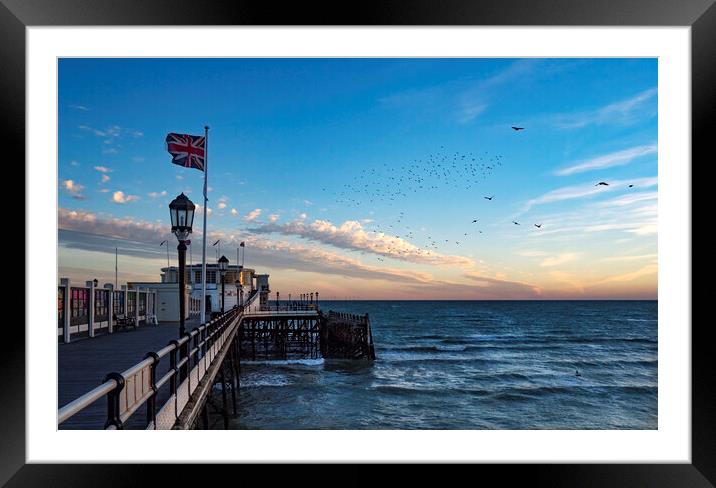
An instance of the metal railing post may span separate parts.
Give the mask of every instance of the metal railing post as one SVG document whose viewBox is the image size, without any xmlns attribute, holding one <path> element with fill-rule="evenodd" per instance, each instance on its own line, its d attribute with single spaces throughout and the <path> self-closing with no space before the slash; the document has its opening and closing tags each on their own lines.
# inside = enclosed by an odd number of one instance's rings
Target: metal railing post
<svg viewBox="0 0 716 488">
<path fill-rule="evenodd" d="M 171 340 L 169 344 L 175 347 L 169 352 L 169 362 L 170 360 L 169 368 L 173 373 L 170 378 L 170 389 L 171 393 L 174 397 L 175 415 L 175 420 L 178 416 L 177 408 L 178 404 L 177 392 L 178 384 L 177 378 L 178 380 L 179 371 L 177 367 L 177 354 L 179 347 L 178 340 Z"/>
<path fill-rule="evenodd" d="M 158 354 L 154 352 L 149 352 L 145 355 L 145 359 L 152 357 L 153 361 L 150 367 L 150 386 L 153 392 L 146 402 L 147 406 L 147 414 L 146 427 L 148 428 L 151 423 L 153 427 L 156 431 L 156 399 L 157 395 L 156 376 L 156 368 L 159 361 L 160 360 Z"/>
<path fill-rule="evenodd" d="M 186 379 L 188 375 L 189 359 L 190 337 L 190 333 L 185 333 L 183 337 L 186 337 L 187 339 L 180 347 L 179 358 L 180 362 L 186 359 L 183 363 L 179 368 L 179 379 L 181 383 Z"/>
<path fill-rule="evenodd" d="M 125 386 L 125 379 L 120 373 L 112 372 L 106 376 L 103 382 L 111 380 L 115 380 L 117 384 L 117 387 L 107 394 L 107 419 L 103 428 L 107 429 L 112 426 L 119 430 L 123 429 L 123 424 L 120 417 L 120 395 Z"/>
</svg>

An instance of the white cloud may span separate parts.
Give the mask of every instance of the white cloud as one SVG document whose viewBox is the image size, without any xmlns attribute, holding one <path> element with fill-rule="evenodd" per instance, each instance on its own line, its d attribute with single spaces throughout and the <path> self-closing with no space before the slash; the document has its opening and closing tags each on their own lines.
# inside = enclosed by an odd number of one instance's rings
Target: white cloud
<svg viewBox="0 0 716 488">
<path fill-rule="evenodd" d="M 82 200 L 86 198 L 81 194 L 85 187 L 82 185 L 70 179 L 61 181 L 61 187 L 75 199 Z"/>
<path fill-rule="evenodd" d="M 658 265 L 654 263 L 646 265 L 639 269 L 635 271 L 622 274 L 621 275 L 611 276 L 597 283 L 597 284 L 601 284 L 615 282 L 626 282 L 633 281 L 641 277 L 653 275 L 658 273 Z"/>
<path fill-rule="evenodd" d="M 162 197 L 167 195 L 167 191 L 163 191 L 159 192 L 152 192 L 148 193 L 148 195 L 149 197 L 154 199 L 155 198 Z"/>
<path fill-rule="evenodd" d="M 581 128 L 593 124 L 597 125 L 612 124 L 629 124 L 657 114 L 657 104 L 651 100 L 657 95 L 657 88 L 650 88 L 630 98 L 606 105 L 597 109 L 589 111 L 566 114 L 558 114 L 553 117 L 555 123 L 559 128 L 568 129 Z"/>
<path fill-rule="evenodd" d="M 270 215 L 269 216 L 269 222 L 273 223 L 277 221 L 280 217 L 278 214 L 272 214 Z"/>
<path fill-rule="evenodd" d="M 378 267 L 365 264 L 356 259 L 347 257 L 312 246 L 304 246 L 281 241 L 273 241 L 256 236 L 242 237 L 241 238 L 251 250 L 252 265 L 262 266 L 279 266 L 289 270 L 297 270 L 360 278 L 417 284 L 430 284 L 433 276 L 428 273 L 382 266 Z M 104 252 L 111 248 L 113 253 L 114 238 L 121 238 L 125 241 L 119 251 L 138 256 L 165 259 L 156 244 L 167 237 L 168 228 L 156 222 L 136 221 L 129 218 L 99 217 L 96 213 L 59 208 L 58 213 L 58 225 L 60 229 L 83 233 L 78 235 L 63 235 L 60 245 L 93 251 Z M 228 241 L 230 234 L 220 231 L 214 231 L 207 236 L 213 239 L 222 238 L 222 244 L 232 247 L 238 246 L 238 241 Z M 155 246 L 131 245 L 138 242 L 153 242 Z M 111 239 L 111 244 L 106 243 L 106 239 Z M 199 231 L 195 229 L 195 234 L 201 235 Z"/>
<path fill-rule="evenodd" d="M 69 105 L 69 107 L 74 109 L 84 111 L 88 111 L 88 109 L 86 106 L 75 104 L 71 105 Z"/>
<path fill-rule="evenodd" d="M 561 176 L 595 170 L 599 170 L 611 167 L 627 164 L 636 158 L 651 154 L 657 153 L 658 148 L 655 143 L 650 145 L 646 145 L 634 147 L 593 158 L 589 160 L 580 163 L 555 171 L 555 174 Z"/>
<path fill-rule="evenodd" d="M 257 217 L 259 217 L 262 212 L 262 209 L 258 208 L 256 208 L 245 216 L 244 215 L 244 220 L 248 222 L 254 221 Z"/>
<path fill-rule="evenodd" d="M 101 177 L 101 181 L 102 183 L 106 183 L 106 182 L 110 181 L 110 176 L 106 174 L 102 174 Z"/>
<path fill-rule="evenodd" d="M 606 261 L 626 261 L 649 260 L 656 260 L 658 255 L 655 253 L 650 254 L 635 255 L 617 256 L 612 256 L 603 259 Z"/>
<path fill-rule="evenodd" d="M 234 216 L 238 214 L 238 211 L 234 208 L 232 208 L 230 213 L 232 214 L 230 215 L 234 215 Z"/>
<path fill-rule="evenodd" d="M 127 195 L 122 191 L 115 191 L 113 194 L 112 200 L 114 203 L 123 204 L 129 203 L 133 201 L 139 200 L 139 197 L 135 195 Z"/>
<path fill-rule="evenodd" d="M 646 188 L 654 186 L 658 184 L 658 177 L 646 177 L 630 180 L 608 180 L 609 186 L 597 186 L 593 183 L 589 183 L 581 185 L 559 188 L 546 193 L 536 198 L 527 201 L 522 210 L 522 214 L 534 206 L 549 203 L 592 196 L 597 194 L 601 194 L 614 191 L 619 189 L 623 190 L 627 185 L 632 184 L 639 188 Z"/>
<path fill-rule="evenodd" d="M 438 265 L 471 267 L 475 264 L 473 260 L 462 256 L 446 255 L 432 251 L 422 249 L 403 239 L 376 232 L 365 230 L 360 222 L 350 220 L 337 227 L 327 220 L 315 220 L 309 224 L 303 220 L 296 220 L 283 224 L 267 223 L 250 230 L 259 233 L 277 233 L 289 236 L 297 236 L 341 248 L 367 252 L 408 262 Z"/>
<path fill-rule="evenodd" d="M 223 209 L 227 207 L 227 204 L 223 201 L 219 201 L 217 205 L 219 209 Z"/>
<path fill-rule="evenodd" d="M 99 172 L 104 173 L 109 173 L 113 171 L 113 170 L 107 167 L 103 166 L 94 166 L 94 169 Z"/>
<path fill-rule="evenodd" d="M 549 267 L 556 266 L 568 263 L 574 261 L 579 257 L 579 253 L 563 253 L 544 259 L 540 264 L 540 266 L 545 267 Z"/>
</svg>

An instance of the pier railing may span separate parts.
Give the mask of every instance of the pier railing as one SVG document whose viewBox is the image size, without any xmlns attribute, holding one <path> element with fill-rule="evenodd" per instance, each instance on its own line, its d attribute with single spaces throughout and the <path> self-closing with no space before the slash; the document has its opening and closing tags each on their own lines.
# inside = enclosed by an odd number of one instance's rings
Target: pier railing
<svg viewBox="0 0 716 488">
<path fill-rule="evenodd" d="M 121 429 L 131 416 L 144 405 L 146 410 L 146 419 L 144 423 L 145 429 L 172 429 L 199 384 L 205 376 L 215 358 L 235 332 L 242 313 L 237 307 L 216 318 L 192 330 L 180 339 L 171 341 L 167 346 L 155 352 L 147 353 L 145 359 L 121 373 L 109 373 L 102 384 L 59 409 L 57 422 L 58 426 L 102 398 L 107 398 L 107 413 L 104 429 Z M 157 378 L 157 364 L 166 357 L 169 362 L 168 371 L 161 378 Z M 160 392 L 168 393 L 168 398 L 161 407 L 156 406 Z"/>
<path fill-rule="evenodd" d="M 122 315 L 133 317 L 136 324 L 146 323 L 155 316 L 157 299 L 156 290 L 150 289 L 129 289 L 126 285 L 122 285 L 122 289 L 117 291 L 112 284 L 106 284 L 101 288 L 92 281 L 87 281 L 84 286 L 71 286 L 68 278 L 62 278 L 58 287 L 57 303 L 58 311 L 57 336 L 59 342 L 70 342 L 75 339 L 83 337 L 91 337 L 106 333 L 113 333 L 116 328 L 115 318 Z"/>
</svg>

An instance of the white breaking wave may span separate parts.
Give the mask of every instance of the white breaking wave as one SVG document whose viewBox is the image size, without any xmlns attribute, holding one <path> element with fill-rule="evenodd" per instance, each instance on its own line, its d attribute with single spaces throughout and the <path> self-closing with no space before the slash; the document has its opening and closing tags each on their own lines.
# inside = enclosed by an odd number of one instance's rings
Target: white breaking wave
<svg viewBox="0 0 716 488">
<path fill-rule="evenodd" d="M 250 361 L 242 360 L 240 364 L 251 365 L 257 365 L 261 364 L 270 365 L 297 365 L 295 364 L 310 366 L 316 366 L 321 365 L 325 362 L 323 358 L 319 358 L 315 359 L 300 359 L 278 360 L 260 360 Z"/>
</svg>

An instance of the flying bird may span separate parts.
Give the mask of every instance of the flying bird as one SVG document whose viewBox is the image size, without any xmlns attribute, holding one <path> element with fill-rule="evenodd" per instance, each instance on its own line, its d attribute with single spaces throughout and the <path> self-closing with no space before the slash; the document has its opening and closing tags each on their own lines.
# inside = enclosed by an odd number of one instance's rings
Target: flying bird
<svg viewBox="0 0 716 488">
<path fill-rule="evenodd" d="M 597 186 L 609 186 L 609 184 L 605 182 L 602 181 L 596 184 L 594 185 Z"/>
<path fill-rule="evenodd" d="M 628 187 L 630 188 L 634 187 L 634 184 L 629 184 Z"/>
<path fill-rule="evenodd" d="M 538 224 L 534 224 L 535 227 L 540 228 L 542 227 L 542 223 Z"/>
<path fill-rule="evenodd" d="M 474 223 L 475 223 L 479 220 L 477 219 L 476 219 L 471 222 Z"/>
<path fill-rule="evenodd" d="M 489 197 L 487 196 L 484 197 L 484 198 L 491 201 L 494 197 L 494 195 Z"/>
<path fill-rule="evenodd" d="M 519 222 L 513 221 L 512 220 L 513 224 L 518 225 L 522 225 L 518 223 Z"/>
<path fill-rule="evenodd" d="M 524 127 L 518 127 L 512 126 L 511 128 L 516 131 L 523 130 L 524 130 Z"/>
</svg>

